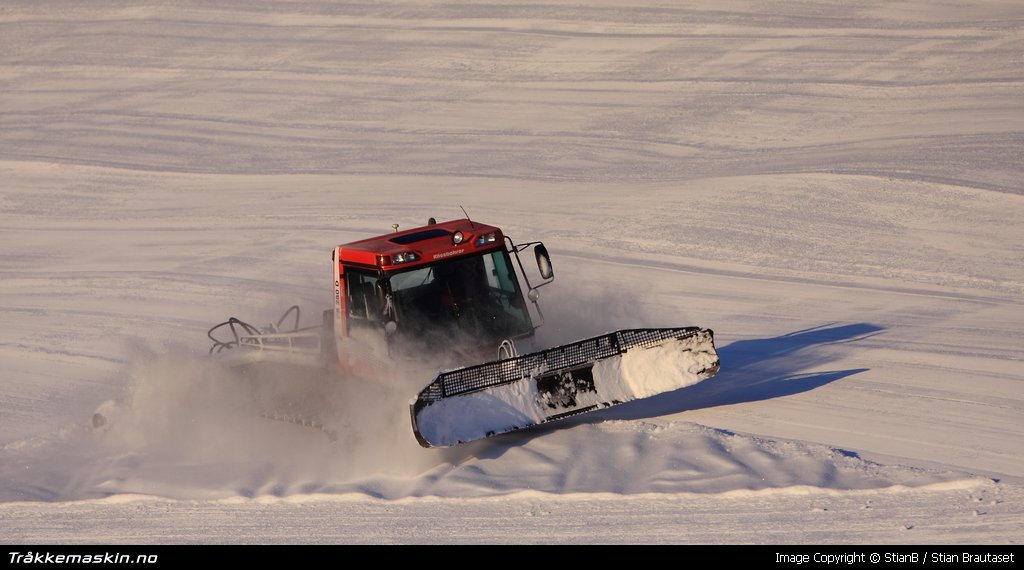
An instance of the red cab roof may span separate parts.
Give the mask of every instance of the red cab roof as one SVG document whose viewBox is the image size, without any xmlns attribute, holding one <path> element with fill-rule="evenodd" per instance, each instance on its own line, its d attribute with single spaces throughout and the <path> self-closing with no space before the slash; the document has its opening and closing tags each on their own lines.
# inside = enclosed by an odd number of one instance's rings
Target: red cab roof
<svg viewBox="0 0 1024 570">
<path fill-rule="evenodd" d="M 428 264 L 439 260 L 467 255 L 503 246 L 504 238 L 499 228 L 466 219 L 458 219 L 387 234 L 341 245 L 340 262 L 380 267 L 387 269 L 404 268 Z M 461 233 L 462 237 L 460 243 L 455 243 L 455 233 Z"/>
</svg>

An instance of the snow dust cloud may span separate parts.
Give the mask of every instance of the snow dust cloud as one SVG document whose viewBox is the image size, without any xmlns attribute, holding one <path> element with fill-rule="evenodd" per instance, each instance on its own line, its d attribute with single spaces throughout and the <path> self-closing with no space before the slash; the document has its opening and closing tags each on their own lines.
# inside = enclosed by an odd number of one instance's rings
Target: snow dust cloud
<svg viewBox="0 0 1024 570">
<path fill-rule="evenodd" d="M 592 265 L 567 258 L 556 260 L 555 270 L 556 278 L 554 284 L 540 289 L 540 304 L 543 315 L 543 324 L 537 331 L 536 344 L 541 348 L 567 343 L 621 329 L 655 327 L 693 326 L 684 318 L 679 318 L 651 304 L 640 287 L 630 284 L 629 279 L 611 279 Z"/>
<path fill-rule="evenodd" d="M 87 415 L 74 424 L 5 447 L 7 484 L 0 492 L 7 500 L 58 500 L 91 498 L 123 493 L 145 494 L 188 499 L 355 491 L 391 497 L 430 492 L 431 477 L 420 477 L 440 466 L 442 473 L 468 458 L 492 453 L 501 440 L 488 440 L 446 449 L 423 449 L 414 439 L 409 412 L 410 402 L 447 362 L 457 361 L 450 355 L 434 354 L 431 363 L 391 361 L 388 373 L 375 378 L 343 377 L 334 366 L 310 366 L 263 362 L 232 367 L 227 359 L 208 355 L 206 342 L 177 343 L 138 338 L 121 348 L 122 368 L 115 372 L 114 384 L 123 386 L 110 402 L 97 402 L 98 428 Z M 535 343 L 521 342 L 521 352 L 623 328 L 644 326 L 656 319 L 627 289 L 607 290 L 574 270 L 560 277 L 562 284 L 542 289 L 541 307 L 546 317 Z M 279 316 L 276 294 L 244 317 L 258 324 Z M 309 316 L 322 308 L 308 303 L 303 308 L 303 327 L 311 325 Z"/>
<path fill-rule="evenodd" d="M 3 493 L 6 498 L 59 500 L 95 497 L 118 493 L 152 494 L 180 498 L 205 498 L 343 491 L 365 479 L 384 477 L 408 479 L 445 461 L 445 452 L 421 448 L 412 435 L 408 401 L 428 379 L 398 372 L 391 378 L 363 379 L 344 378 L 328 367 L 270 364 L 235 366 L 182 346 L 170 346 L 158 349 L 139 345 L 133 347 L 124 371 L 124 395 L 97 407 L 96 427 L 89 426 L 90 418 L 82 418 L 82 425 L 7 447 L 2 452 L 20 460 L 35 474 L 30 481 L 16 474 Z M 29 444 L 39 447 L 30 454 L 23 453 Z"/>
</svg>

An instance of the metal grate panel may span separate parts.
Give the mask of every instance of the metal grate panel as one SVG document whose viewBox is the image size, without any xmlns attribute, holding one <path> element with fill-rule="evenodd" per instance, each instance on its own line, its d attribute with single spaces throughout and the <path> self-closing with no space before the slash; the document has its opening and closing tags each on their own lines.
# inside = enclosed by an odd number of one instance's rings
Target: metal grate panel
<svg viewBox="0 0 1024 570">
<path fill-rule="evenodd" d="M 427 404 L 440 399 L 517 381 L 555 371 L 569 370 L 590 364 L 598 360 L 622 354 L 631 349 L 652 347 L 672 338 L 685 339 L 702 330 L 698 327 L 682 328 L 626 329 L 529 354 L 494 362 L 443 372 L 421 392 L 419 399 L 421 404 Z"/>
</svg>

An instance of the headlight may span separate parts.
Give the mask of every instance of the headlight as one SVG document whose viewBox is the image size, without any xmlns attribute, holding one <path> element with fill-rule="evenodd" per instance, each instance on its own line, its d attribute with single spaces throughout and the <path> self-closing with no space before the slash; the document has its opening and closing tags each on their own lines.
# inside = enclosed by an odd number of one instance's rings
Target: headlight
<svg viewBox="0 0 1024 570">
<path fill-rule="evenodd" d="M 412 252 L 403 253 L 395 254 L 392 258 L 392 263 L 396 265 L 415 261 L 419 259 L 417 254 Z"/>
<path fill-rule="evenodd" d="M 485 245 L 491 244 L 496 242 L 496 233 L 489 233 L 491 234 L 482 235 L 478 237 L 475 241 L 475 247 L 481 247 Z"/>
<path fill-rule="evenodd" d="M 452 240 L 453 244 L 457 245 L 462 243 L 464 239 L 464 236 L 461 231 L 457 231 L 452 235 Z"/>
</svg>

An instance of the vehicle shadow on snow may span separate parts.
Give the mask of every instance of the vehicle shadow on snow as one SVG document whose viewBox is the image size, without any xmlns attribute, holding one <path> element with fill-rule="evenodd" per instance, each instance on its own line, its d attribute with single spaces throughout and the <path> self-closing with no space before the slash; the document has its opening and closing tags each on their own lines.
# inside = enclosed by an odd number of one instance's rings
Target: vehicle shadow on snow
<svg viewBox="0 0 1024 570">
<path fill-rule="evenodd" d="M 696 385 L 557 422 L 528 431 L 500 437 L 506 445 L 517 446 L 552 429 L 559 429 L 574 425 L 611 420 L 635 420 L 674 414 L 686 411 L 789 396 L 808 391 L 868 370 L 860 368 L 807 373 L 801 371 L 826 364 L 835 358 L 835 352 L 824 347 L 863 340 L 880 333 L 885 328 L 867 323 L 841 325 L 828 324 L 775 337 L 735 341 L 718 348 L 722 370 L 715 376 Z"/>
<path fill-rule="evenodd" d="M 722 370 L 714 377 L 696 385 L 646 399 L 633 402 L 602 412 L 603 419 L 638 419 L 671 414 L 685 411 L 789 396 L 815 389 L 827 384 L 869 370 L 862 368 L 806 373 L 801 371 L 825 364 L 834 359 L 834 353 L 821 347 L 859 341 L 880 333 L 884 328 L 872 324 L 859 323 L 838 326 L 826 325 L 770 338 L 735 341 L 718 349 Z"/>
</svg>

